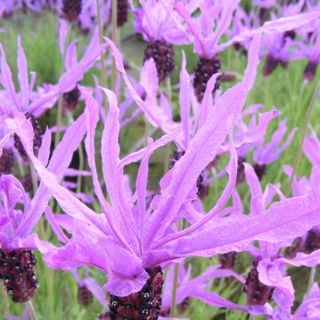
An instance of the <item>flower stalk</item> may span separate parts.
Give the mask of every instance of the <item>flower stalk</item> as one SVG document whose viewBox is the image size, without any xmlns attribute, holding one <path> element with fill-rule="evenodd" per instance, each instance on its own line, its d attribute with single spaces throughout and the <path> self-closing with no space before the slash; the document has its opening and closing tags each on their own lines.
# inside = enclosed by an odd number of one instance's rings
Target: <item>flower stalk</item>
<svg viewBox="0 0 320 320">
<path fill-rule="evenodd" d="M 287 188 L 287 193 L 289 193 L 292 188 L 293 180 L 298 168 L 299 163 L 303 152 L 303 145 L 305 137 L 306 137 L 308 125 L 310 122 L 311 115 L 314 107 L 318 99 L 320 91 L 320 83 L 318 83 L 315 89 L 315 91 L 307 110 L 303 127 L 302 132 L 302 136 L 299 145 L 298 151 L 295 158 L 293 166 L 293 168 L 289 181 L 288 190 Z"/>
<path fill-rule="evenodd" d="M 30 300 L 26 302 L 26 304 L 30 318 L 32 320 L 38 320 L 38 316 L 37 315 L 33 304 L 31 300 Z"/>
<path fill-rule="evenodd" d="M 117 44 L 117 0 L 112 0 L 112 32 L 111 37 L 113 42 Z M 117 74 L 116 69 L 115 60 L 113 56 L 112 61 L 112 90 L 115 90 Z"/>
<path fill-rule="evenodd" d="M 100 44 L 103 44 L 104 40 L 103 39 L 103 28 L 101 16 L 101 11 L 100 0 L 96 0 L 97 12 L 97 19 L 99 36 L 99 40 Z M 102 86 L 107 86 L 107 80 L 106 73 L 105 60 L 106 60 L 105 56 L 105 52 L 106 51 L 102 50 L 100 55 L 101 73 L 101 78 Z M 103 103 L 106 109 L 107 109 L 107 102 L 105 98 Z"/>
</svg>

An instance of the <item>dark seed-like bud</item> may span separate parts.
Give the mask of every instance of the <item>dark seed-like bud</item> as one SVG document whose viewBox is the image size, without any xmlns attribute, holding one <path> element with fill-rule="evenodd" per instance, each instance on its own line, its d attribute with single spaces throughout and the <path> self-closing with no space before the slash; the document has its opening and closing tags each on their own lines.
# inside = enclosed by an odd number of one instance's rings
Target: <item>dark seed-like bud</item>
<svg viewBox="0 0 320 320">
<path fill-rule="evenodd" d="M 12 150 L 4 148 L 2 152 L 2 154 L 0 158 L 0 174 L 9 174 L 12 172 L 12 168 L 14 160 L 14 155 Z"/>
<path fill-rule="evenodd" d="M 247 295 L 248 304 L 251 305 L 263 305 L 269 301 L 271 300 L 274 288 L 272 287 L 267 286 L 260 282 L 258 276 L 257 263 L 255 262 L 252 267 L 247 277 L 244 289 Z"/>
<path fill-rule="evenodd" d="M 173 157 L 172 159 L 171 157 L 170 165 L 170 169 L 174 167 L 175 163 L 185 154 L 185 151 L 178 151 L 180 152 L 175 151 Z"/>
<path fill-rule="evenodd" d="M 162 301 L 161 297 L 164 280 L 163 274 L 160 267 L 155 267 L 155 268 L 145 270 L 149 273 L 149 278 L 141 291 L 130 295 L 126 297 L 119 297 L 111 295 L 109 307 L 110 311 L 107 315 L 112 320 L 122 320 L 126 319 L 135 320 L 157 320 L 159 316 Z M 107 318 L 99 318 L 99 320 L 109 319 Z"/>
<path fill-rule="evenodd" d="M 149 42 L 145 50 L 145 54 L 144 61 L 149 60 L 147 59 L 153 58 L 155 62 L 158 75 L 160 81 L 162 81 L 174 71 L 175 67 L 175 57 L 174 50 L 172 45 L 163 40 L 158 40 L 153 42 Z"/>
<path fill-rule="evenodd" d="M 20 178 L 20 182 L 21 182 L 26 192 L 31 192 L 33 189 L 33 185 L 32 178 L 31 174 L 27 174 L 22 178 Z"/>
<path fill-rule="evenodd" d="M 87 306 L 91 304 L 93 301 L 93 296 L 92 292 L 88 289 L 86 285 L 81 285 L 83 286 L 78 286 L 78 290 L 77 295 L 78 303 L 83 306 Z"/>
<path fill-rule="evenodd" d="M 246 162 L 246 158 L 244 157 L 238 157 L 238 161 L 237 174 L 237 178 L 236 182 L 237 184 L 243 182 L 245 179 L 244 166 L 244 162 Z"/>
<path fill-rule="evenodd" d="M 63 0 L 62 9 L 64 19 L 71 22 L 77 20 L 77 19 L 81 12 L 82 6 L 82 0 Z"/>
<path fill-rule="evenodd" d="M 32 114 L 28 113 L 24 114 L 28 120 L 29 119 L 33 128 L 34 135 L 33 146 L 33 150 L 36 156 L 37 155 L 41 146 L 42 138 L 42 133 L 39 122 L 38 121 Z M 20 155 L 26 162 L 28 161 L 28 157 L 25 150 L 19 137 L 15 134 L 14 137 L 14 144 Z"/>
<path fill-rule="evenodd" d="M 80 96 L 80 91 L 77 86 L 74 89 L 68 92 L 63 93 L 63 109 L 68 111 L 71 112 L 75 111 L 78 105 Z"/>
<path fill-rule="evenodd" d="M 298 238 L 294 240 L 292 245 L 286 249 L 286 257 L 290 258 L 291 259 L 295 258 L 296 254 L 299 252 L 305 251 L 305 244 L 301 237 Z"/>
<path fill-rule="evenodd" d="M 318 249 L 320 249 L 320 231 L 319 231 L 315 229 L 311 229 L 308 233 L 306 238 L 304 248 L 306 249 L 304 250 L 306 253 L 310 253 Z"/>
<path fill-rule="evenodd" d="M 196 96 L 199 103 L 201 103 L 202 100 L 204 95 L 207 84 L 212 75 L 219 72 L 221 67 L 220 59 L 219 56 L 214 56 L 216 57 L 210 58 L 200 57 L 200 58 L 196 66 L 193 83 L 194 91 Z M 217 81 L 214 88 L 213 93 L 219 88 L 220 84 L 218 80 Z"/>
<path fill-rule="evenodd" d="M 253 166 L 253 168 L 260 181 L 261 181 L 264 175 L 266 174 L 267 166 L 266 164 L 261 164 L 255 163 Z"/>
<path fill-rule="evenodd" d="M 262 24 L 269 19 L 270 13 L 269 15 L 270 11 L 270 10 L 267 9 L 269 8 L 260 8 L 259 12 L 258 13 L 259 19 L 261 24 Z"/>
<path fill-rule="evenodd" d="M 128 0 L 118 0 L 117 3 L 117 26 L 120 27 L 124 25 L 127 22 L 129 10 L 129 5 Z"/>
<path fill-rule="evenodd" d="M 266 76 L 267 76 L 273 73 L 273 72 L 276 68 L 279 62 L 279 61 L 272 56 L 270 55 L 268 55 L 266 59 L 265 64 L 263 70 L 263 75 Z"/>
<path fill-rule="evenodd" d="M 182 303 L 177 306 L 177 308 L 180 314 L 182 314 L 187 311 L 187 310 L 190 305 L 190 300 L 191 299 L 188 298 L 184 299 Z"/>
<path fill-rule="evenodd" d="M 288 31 L 284 32 L 284 38 L 288 38 L 293 40 L 296 36 L 296 32 L 293 30 L 286 30 Z"/>
<path fill-rule="evenodd" d="M 8 252 L 4 252 L 4 251 L 0 249 L 0 278 L 9 295 L 11 295 L 14 302 L 24 303 L 33 297 L 38 285 L 34 270 L 34 266 L 36 265 L 36 261 L 34 256 L 31 250 L 25 250 L 21 249 Z"/>
<path fill-rule="evenodd" d="M 207 197 L 209 193 L 209 188 L 208 184 L 205 184 L 203 180 L 203 174 L 204 173 L 200 174 L 197 180 L 197 186 L 198 190 L 197 194 L 200 199 L 203 199 Z"/>
<path fill-rule="evenodd" d="M 234 267 L 236 256 L 237 253 L 232 251 L 224 254 L 220 254 L 219 257 L 219 261 L 221 265 L 221 268 L 228 269 L 232 269 Z"/>
<path fill-rule="evenodd" d="M 304 79 L 308 81 L 312 81 L 314 78 L 316 73 L 317 65 L 319 65 L 315 62 L 311 61 L 309 61 L 304 71 Z"/>
</svg>

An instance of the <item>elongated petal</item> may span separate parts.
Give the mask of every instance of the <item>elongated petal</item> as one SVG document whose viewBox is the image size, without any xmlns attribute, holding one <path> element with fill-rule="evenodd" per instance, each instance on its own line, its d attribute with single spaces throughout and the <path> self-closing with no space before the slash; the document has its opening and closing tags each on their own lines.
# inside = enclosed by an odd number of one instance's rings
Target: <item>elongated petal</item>
<svg viewBox="0 0 320 320">
<path fill-rule="evenodd" d="M 302 266 L 306 266 L 311 267 L 318 265 L 320 262 L 320 250 L 316 250 L 309 254 L 301 253 L 299 253 L 292 259 L 281 258 L 280 261 L 290 265 L 298 267 Z"/>
<path fill-rule="evenodd" d="M 189 137 L 191 132 L 190 131 L 190 101 L 191 103 L 190 94 L 190 78 L 188 73 L 186 69 L 186 59 L 185 54 L 186 53 L 182 52 L 182 66 L 180 74 L 180 92 L 179 96 L 180 108 L 180 113 L 181 119 L 184 135 L 184 144 L 185 148 L 188 145 L 190 137 Z"/>
<path fill-rule="evenodd" d="M 0 80 L 9 98 L 12 102 L 12 109 L 7 108 L 6 112 L 9 115 L 19 110 L 19 104 L 13 80 L 11 71 L 7 62 L 5 52 L 1 44 L 0 43 L 1 63 L 1 76 Z"/>
<path fill-rule="evenodd" d="M 18 55 L 17 59 L 18 71 L 18 78 L 20 86 L 20 90 L 21 94 L 20 101 L 21 105 L 19 109 L 19 110 L 23 112 L 26 107 L 28 103 L 29 97 L 29 85 L 28 76 L 27 61 L 26 56 L 21 43 L 21 39 L 19 35 L 18 40 Z"/>
<path fill-rule="evenodd" d="M 117 107 L 117 101 L 115 95 L 109 90 L 103 89 L 107 95 L 109 103 L 109 111 L 102 137 L 101 146 L 101 153 L 103 170 L 103 174 L 107 189 L 112 203 L 112 208 L 116 211 L 112 214 L 116 214 L 119 222 L 122 226 L 122 230 L 127 230 L 123 234 L 127 239 L 131 239 L 133 248 L 138 249 L 137 243 L 138 237 L 138 232 L 134 225 L 132 210 L 133 206 L 131 195 L 127 187 L 127 183 L 122 170 L 119 170 L 119 161 L 120 147 L 118 142 L 120 126 L 119 125 L 119 111 Z"/>
<path fill-rule="evenodd" d="M 51 138 L 51 133 L 49 129 L 47 128 L 43 136 L 42 137 L 42 141 L 38 156 L 39 160 L 46 166 L 48 163 L 50 154 Z"/>
<path fill-rule="evenodd" d="M 112 53 L 116 62 L 116 66 L 118 70 L 121 74 L 123 78 L 123 80 L 127 87 L 132 97 L 137 104 L 144 112 L 149 121 L 152 125 L 156 127 L 160 127 L 164 132 L 169 133 L 177 129 L 178 125 L 168 118 L 167 114 L 156 105 L 150 105 L 143 101 L 139 95 L 130 82 L 123 65 L 123 60 L 121 54 L 111 40 L 105 38 L 106 41 L 111 48 L 112 49 Z"/>
<path fill-rule="evenodd" d="M 246 180 L 249 186 L 251 195 L 251 206 L 250 204 L 251 213 L 256 214 L 260 212 L 264 209 L 262 204 L 262 200 L 263 194 L 259 179 L 258 178 L 252 166 L 246 163 L 244 163 L 245 172 Z"/>
<path fill-rule="evenodd" d="M 285 310 L 290 311 L 294 301 L 294 290 L 293 285 L 289 276 L 285 276 L 281 270 L 281 265 L 276 262 L 271 262 L 270 259 L 264 259 L 259 262 L 257 269 L 259 274 L 259 280 L 266 285 L 277 289 L 274 295 L 274 298 L 279 306 Z"/>
<path fill-rule="evenodd" d="M 177 240 L 175 249 L 175 253 L 181 252 L 192 255 L 199 250 L 204 254 L 206 249 L 209 255 L 231 251 L 241 251 L 244 246 L 250 243 L 254 240 L 259 240 L 273 243 L 277 243 L 281 242 L 288 243 L 297 237 L 303 234 L 315 225 L 320 224 L 320 218 L 318 212 L 320 206 L 319 197 L 320 191 L 316 190 L 311 194 L 304 196 L 292 198 L 274 203 L 270 208 L 258 215 L 252 216 L 245 216 L 234 218 L 225 218 L 215 221 L 212 227 L 193 235 L 188 238 Z"/>
<path fill-rule="evenodd" d="M 191 140 L 188 148 L 184 156 L 176 163 L 174 167 L 168 174 L 172 174 L 171 183 L 162 193 L 157 211 L 151 217 L 149 225 L 146 229 L 146 233 L 145 242 L 150 244 L 150 240 L 156 236 L 160 237 L 173 220 L 175 216 L 191 190 L 202 171 L 214 158 L 220 145 L 224 142 L 227 135 L 231 132 L 234 121 L 236 121 L 245 102 L 247 95 L 253 84 L 253 81 L 256 71 L 258 60 L 259 39 L 253 42 L 249 55 L 249 65 L 246 71 L 244 81 L 229 89 L 217 102 L 214 109 L 210 110 L 206 122 L 198 131 L 195 137 Z"/>
<path fill-rule="evenodd" d="M 8 126 L 20 137 L 27 154 L 41 179 L 44 184 L 56 198 L 59 203 L 64 210 L 71 215 L 90 224 L 97 224 L 94 220 L 90 220 L 90 216 L 95 216 L 95 213 L 73 196 L 71 192 L 58 184 L 56 176 L 45 168 L 41 162 L 33 155 L 33 130 L 29 121 L 21 114 L 17 114 L 14 119 L 8 119 L 7 122 Z M 19 225 L 19 231 L 21 234 L 21 228 L 24 228 L 24 232 L 26 232 L 25 228 L 30 232 L 34 225 L 35 217 L 31 218 L 28 214 L 24 223 L 28 225 Z M 36 213 L 38 219 L 42 212 L 35 209 L 33 214 Z M 98 230 L 99 226 L 97 226 Z"/>
</svg>

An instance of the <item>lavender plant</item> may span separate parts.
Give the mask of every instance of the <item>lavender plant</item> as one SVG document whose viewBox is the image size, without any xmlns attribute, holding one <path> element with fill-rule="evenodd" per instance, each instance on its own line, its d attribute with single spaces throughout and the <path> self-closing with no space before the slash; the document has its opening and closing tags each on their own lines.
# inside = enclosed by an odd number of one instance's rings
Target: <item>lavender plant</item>
<svg viewBox="0 0 320 320">
<path fill-rule="evenodd" d="M 320 247 L 319 185 L 320 146 L 317 123 L 319 87 L 317 82 L 319 6 L 311 1 L 255 1 L 249 4 L 238 1 L 177 1 L 157 0 L 131 1 L 12 1 L 0 3 L 0 149 L 0 278 L 3 289 L 0 319 L 98 319 L 102 320 L 215 319 L 319 319 L 317 272 Z M 47 60 L 48 69 L 54 67 L 59 77 L 43 83 L 42 69 L 29 71 L 30 66 L 36 66 L 34 52 L 48 40 L 40 28 L 48 22 L 45 17 L 51 17 L 57 57 Z M 37 31 L 42 42 L 31 47 L 26 45 Z M 232 71 L 232 84 L 219 82 L 229 77 L 220 68 Z M 17 23 L 31 26 L 28 33 L 18 30 Z M 180 75 L 165 84 L 164 80 L 176 73 Z M 116 40 L 116 25 L 123 30 Z M 141 43 L 141 34 L 147 43 L 146 49 Z"/>
</svg>

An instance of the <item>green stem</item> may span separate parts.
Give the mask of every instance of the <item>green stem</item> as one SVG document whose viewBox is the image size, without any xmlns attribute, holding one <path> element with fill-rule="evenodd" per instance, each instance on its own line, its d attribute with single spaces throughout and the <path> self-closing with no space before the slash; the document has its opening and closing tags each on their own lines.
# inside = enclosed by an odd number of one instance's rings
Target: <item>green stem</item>
<svg viewBox="0 0 320 320">
<path fill-rule="evenodd" d="M 320 87 L 320 83 L 319 82 L 317 86 L 316 86 L 314 94 L 310 103 L 308 107 L 306 115 L 302 132 L 302 136 L 299 144 L 299 148 L 294 161 L 293 168 L 289 181 L 289 184 L 287 190 L 287 194 L 289 194 L 291 189 L 292 189 L 293 180 L 295 175 L 302 155 L 303 149 L 303 144 L 305 136 L 306 136 L 308 125 L 310 121 L 312 111 L 317 101 L 319 94 Z"/>
<path fill-rule="evenodd" d="M 26 304 L 30 318 L 32 320 L 38 320 L 38 318 L 33 304 L 31 300 L 30 300 L 26 302 Z"/>
<path fill-rule="evenodd" d="M 21 176 L 24 177 L 25 173 L 24 167 L 23 166 L 20 162 L 19 160 L 18 163 L 19 171 Z"/>
<path fill-rule="evenodd" d="M 309 293 L 314 283 L 316 274 L 316 266 L 313 266 L 310 271 L 309 279 L 308 282 L 307 293 Z"/>
<path fill-rule="evenodd" d="M 38 181 L 36 173 L 34 168 L 31 164 L 30 168 L 32 181 L 33 189 L 33 194 L 35 194 L 37 190 L 38 186 Z"/>
<path fill-rule="evenodd" d="M 170 317 L 175 317 L 176 313 L 176 303 L 177 293 L 178 283 L 179 269 L 179 265 L 177 262 L 174 266 L 174 272 L 173 285 L 172 296 L 170 313 Z"/>
<path fill-rule="evenodd" d="M 82 144 L 81 143 L 78 150 L 79 154 L 79 170 L 83 170 L 84 166 L 84 153 Z M 80 173 L 77 178 L 77 193 L 81 192 L 82 179 L 82 175 Z"/>
<path fill-rule="evenodd" d="M 62 120 L 63 102 L 63 96 L 64 95 L 60 94 L 58 100 L 58 107 L 56 121 L 56 127 L 55 142 L 55 146 L 57 146 L 59 142 L 60 138 L 60 131 L 62 124 Z"/>
<path fill-rule="evenodd" d="M 112 0 L 112 32 L 111 37 L 113 42 L 117 45 L 117 0 Z M 116 83 L 117 77 L 116 67 L 115 60 L 116 59 L 112 58 L 112 90 L 115 90 Z"/>
<path fill-rule="evenodd" d="M 4 312 L 6 319 L 9 319 L 10 315 L 10 309 L 8 297 L 7 293 L 4 287 L 2 285 L 2 292 L 3 300 L 2 298 L 3 304 Z"/>
<path fill-rule="evenodd" d="M 101 11 L 100 0 L 96 0 L 97 8 L 97 19 L 99 35 L 99 40 L 100 44 L 103 44 L 104 41 L 103 36 L 103 27 L 101 17 Z M 102 86 L 107 87 L 106 67 L 105 64 L 105 53 L 104 49 L 101 53 L 100 57 L 101 71 L 101 78 Z M 104 105 L 107 110 L 107 101 L 104 97 Z"/>
</svg>

